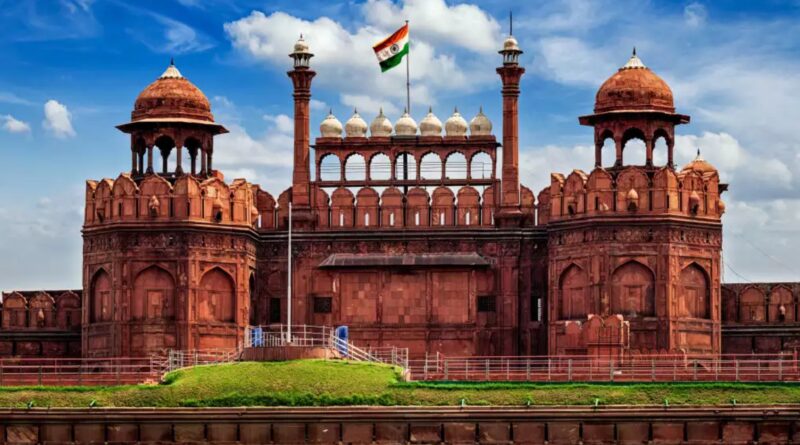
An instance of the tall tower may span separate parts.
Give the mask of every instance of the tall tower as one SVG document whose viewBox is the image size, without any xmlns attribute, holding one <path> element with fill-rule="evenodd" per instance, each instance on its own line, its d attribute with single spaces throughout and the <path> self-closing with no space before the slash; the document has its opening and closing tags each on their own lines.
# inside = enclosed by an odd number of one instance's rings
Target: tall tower
<svg viewBox="0 0 800 445">
<path fill-rule="evenodd" d="M 130 122 L 119 126 L 120 130 L 131 135 L 132 169 L 114 179 L 87 181 L 83 255 L 84 285 L 82 352 L 85 357 L 145 356 L 171 349 L 235 348 L 243 342 L 244 329 L 248 322 L 250 295 L 254 289 L 255 253 L 254 229 L 260 216 L 256 207 L 256 187 L 241 179 L 225 184 L 221 173 L 213 169 L 213 136 L 228 131 L 214 120 L 209 102 L 203 93 L 171 64 L 163 74 L 143 90 L 136 100 Z M 158 153 L 161 163 L 153 162 Z"/>
<path fill-rule="evenodd" d="M 594 114 L 580 118 L 581 124 L 595 126 L 596 166 L 589 174 L 576 169 L 568 175 L 553 174 L 547 197 L 549 203 L 548 240 L 549 296 L 549 354 L 623 355 L 630 353 L 660 353 L 714 356 L 721 352 L 720 321 L 721 219 L 725 207 L 719 196 L 725 189 L 714 167 L 699 157 L 679 171 L 673 167 L 674 126 L 689 122 L 689 116 L 676 113 L 671 88 L 643 63 L 634 52 L 628 62 L 609 78 L 597 92 Z M 634 139 L 643 140 L 645 152 L 644 165 L 630 165 L 623 156 L 636 147 L 628 142 Z M 615 160 L 604 168 L 601 150 L 606 139 L 614 140 Z M 656 141 L 663 138 L 665 144 L 664 165 L 657 165 L 653 153 Z"/>
<path fill-rule="evenodd" d="M 518 117 L 518 100 L 520 92 L 519 84 L 525 69 L 519 65 L 519 57 L 523 52 L 519 47 L 517 42 L 511 33 L 504 42 L 503 49 L 498 52 L 503 56 L 503 65 L 496 69 L 502 80 L 503 112 L 503 132 L 502 137 L 503 145 L 502 168 L 502 177 L 500 199 L 500 210 L 494 218 L 499 226 L 519 226 L 523 218 L 523 214 L 520 207 L 519 158 L 518 135 L 519 130 Z"/>
<path fill-rule="evenodd" d="M 290 56 L 294 61 L 294 68 L 286 74 L 292 79 L 294 90 L 294 160 L 292 190 L 291 194 L 293 225 L 298 228 L 311 228 L 314 221 L 311 203 L 310 152 L 310 111 L 311 83 L 316 73 L 310 67 L 310 60 L 313 56 L 301 34 Z"/>
</svg>

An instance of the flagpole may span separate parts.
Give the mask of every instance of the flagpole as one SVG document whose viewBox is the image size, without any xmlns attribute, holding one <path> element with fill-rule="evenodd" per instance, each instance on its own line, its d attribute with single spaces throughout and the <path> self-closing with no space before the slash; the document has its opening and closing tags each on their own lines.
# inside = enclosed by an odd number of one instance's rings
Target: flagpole
<svg viewBox="0 0 800 445">
<path fill-rule="evenodd" d="M 409 49 L 406 55 L 407 67 L 406 73 L 407 75 L 407 80 L 406 84 L 407 88 L 407 112 L 411 115 L 410 96 L 410 66 L 409 68 L 410 62 L 409 63 L 410 55 L 410 37 L 409 39 Z M 405 20 L 406 26 L 407 28 L 410 21 Z"/>
</svg>

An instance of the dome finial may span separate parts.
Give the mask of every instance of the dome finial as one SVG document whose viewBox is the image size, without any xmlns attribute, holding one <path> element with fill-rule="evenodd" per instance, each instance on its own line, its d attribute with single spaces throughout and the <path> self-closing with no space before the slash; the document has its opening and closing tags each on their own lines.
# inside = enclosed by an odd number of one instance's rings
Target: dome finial
<svg viewBox="0 0 800 445">
<path fill-rule="evenodd" d="M 620 70 L 633 69 L 637 69 L 646 68 L 646 67 L 638 56 L 636 49 L 634 46 L 631 56 L 624 66 Z"/>
<path fill-rule="evenodd" d="M 174 61 L 174 57 L 171 57 L 170 62 L 170 66 L 174 66 L 175 65 Z"/>
</svg>

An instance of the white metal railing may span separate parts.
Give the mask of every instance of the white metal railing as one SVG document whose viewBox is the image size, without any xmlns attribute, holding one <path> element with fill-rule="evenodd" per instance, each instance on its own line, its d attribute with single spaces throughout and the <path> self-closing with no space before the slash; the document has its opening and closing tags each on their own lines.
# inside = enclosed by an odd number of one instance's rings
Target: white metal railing
<svg viewBox="0 0 800 445">
<path fill-rule="evenodd" d="M 300 325 L 292 325 L 291 330 L 291 337 L 290 339 L 288 326 L 281 324 L 262 326 L 250 326 L 246 329 L 245 342 L 246 347 L 320 347 L 330 349 L 339 357 L 352 360 L 390 364 L 404 368 L 408 368 L 408 348 L 388 347 L 372 347 L 362 348 L 349 341 L 345 341 L 338 337 L 334 328 L 326 326 Z"/>
<path fill-rule="evenodd" d="M 422 380 L 572 382 L 664 382 L 669 381 L 684 382 L 695 381 L 718 382 L 800 382 L 800 361 L 790 355 L 725 355 L 717 357 L 690 357 L 683 355 L 645 355 L 629 357 L 553 356 L 526 356 L 448 357 L 437 353 L 428 355 L 422 360 L 413 360 L 408 364 L 412 378 Z"/>
</svg>

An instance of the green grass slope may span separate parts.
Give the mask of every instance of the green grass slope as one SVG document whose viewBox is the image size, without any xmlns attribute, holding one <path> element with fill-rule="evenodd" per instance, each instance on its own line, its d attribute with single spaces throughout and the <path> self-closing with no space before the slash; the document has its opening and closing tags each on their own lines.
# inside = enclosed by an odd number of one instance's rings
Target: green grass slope
<svg viewBox="0 0 800 445">
<path fill-rule="evenodd" d="M 590 405 L 597 399 L 600 404 L 663 404 L 666 398 L 670 405 L 689 404 L 696 405 L 729 404 L 734 399 L 741 404 L 787 404 L 800 403 L 800 385 L 794 384 L 670 383 L 630 384 L 459 383 L 401 382 L 397 369 L 388 366 L 340 361 L 307 360 L 264 363 L 248 362 L 198 367 L 171 373 L 165 384 L 109 387 L 46 387 L 0 388 L 0 407 L 25 407 L 32 401 L 34 407 L 86 407 L 90 405 L 109 407 L 274 406 L 395 405 L 421 405 L 434 406 L 459 405 L 463 399 L 467 405 Z"/>
</svg>

